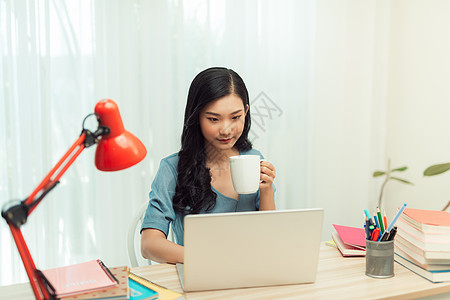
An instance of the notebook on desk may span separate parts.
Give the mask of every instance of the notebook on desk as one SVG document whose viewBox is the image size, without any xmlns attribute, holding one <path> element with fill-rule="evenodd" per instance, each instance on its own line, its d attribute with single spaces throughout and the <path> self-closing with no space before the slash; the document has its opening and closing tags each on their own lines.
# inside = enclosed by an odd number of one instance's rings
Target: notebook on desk
<svg viewBox="0 0 450 300">
<path fill-rule="evenodd" d="M 311 283 L 315 281 L 317 271 L 323 219 L 323 208 L 311 209 L 246 212 L 192 215 L 186 216 L 184 222 L 184 264 L 177 264 L 177 271 L 184 291 L 195 291 L 263 286 L 288 284 Z"/>
</svg>

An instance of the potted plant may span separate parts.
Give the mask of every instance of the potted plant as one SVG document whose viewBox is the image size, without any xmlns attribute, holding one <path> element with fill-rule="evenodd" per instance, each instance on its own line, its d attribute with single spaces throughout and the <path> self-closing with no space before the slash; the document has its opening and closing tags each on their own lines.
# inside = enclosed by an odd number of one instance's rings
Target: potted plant
<svg viewBox="0 0 450 300">
<path fill-rule="evenodd" d="M 450 171 L 450 163 L 441 163 L 443 164 L 439 164 L 433 165 L 429 167 L 424 171 L 423 175 L 426 176 L 433 176 L 441 174 L 447 172 L 449 169 Z M 450 205 L 450 201 L 449 201 L 446 206 L 442 209 L 443 211 L 447 210 Z"/>
<path fill-rule="evenodd" d="M 411 185 L 413 185 L 414 184 L 409 181 L 395 176 L 392 176 L 392 173 L 401 172 L 405 172 L 408 168 L 407 166 L 391 169 L 390 164 L 390 159 L 388 159 L 386 171 L 376 171 L 373 173 L 373 177 L 378 177 L 385 176 L 385 178 L 382 184 L 380 191 L 378 202 L 378 208 L 381 209 L 384 191 L 386 185 L 390 180 L 394 180 L 403 183 Z"/>
</svg>

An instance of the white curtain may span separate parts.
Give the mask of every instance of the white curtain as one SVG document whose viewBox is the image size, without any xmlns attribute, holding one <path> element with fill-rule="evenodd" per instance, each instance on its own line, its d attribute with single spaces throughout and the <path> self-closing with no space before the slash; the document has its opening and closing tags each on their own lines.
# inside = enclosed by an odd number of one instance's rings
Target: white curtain
<svg viewBox="0 0 450 300">
<path fill-rule="evenodd" d="M 371 184 L 370 174 L 384 159 L 384 117 L 389 16 L 388 1 L 264 0 L 235 1 L 219 0 L 172 1 L 72 0 L 0 0 L 0 205 L 12 199 L 25 199 L 79 135 L 83 118 L 94 110 L 95 103 L 102 98 L 112 98 L 118 103 L 125 126 L 142 140 L 149 152 L 142 163 L 124 171 L 112 173 L 99 172 L 94 166 L 94 147 L 86 149 L 63 177 L 60 184 L 47 196 L 21 229 L 38 268 L 45 269 L 100 258 L 109 266 L 129 265 L 126 249 L 126 232 L 132 216 L 140 205 L 147 200 L 150 185 L 161 158 L 178 151 L 187 91 L 191 81 L 198 72 L 210 66 L 224 66 L 234 69 L 244 78 L 250 93 L 253 122 L 251 136 L 254 144 L 277 169 L 277 208 L 324 207 L 326 212 L 322 240 L 330 239 L 331 222 L 360 226 L 363 209 L 376 201 L 376 185 Z M 0 226 L 1 257 L 0 285 L 28 281 L 7 226 L 4 221 Z"/>
</svg>

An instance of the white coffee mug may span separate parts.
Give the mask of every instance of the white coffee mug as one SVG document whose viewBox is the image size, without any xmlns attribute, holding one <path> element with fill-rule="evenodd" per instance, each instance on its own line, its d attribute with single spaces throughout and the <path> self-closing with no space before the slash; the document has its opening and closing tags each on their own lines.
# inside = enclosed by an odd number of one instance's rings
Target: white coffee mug
<svg viewBox="0 0 450 300">
<path fill-rule="evenodd" d="M 259 187 L 260 181 L 260 160 L 261 160 L 259 155 L 241 155 L 230 157 L 230 167 L 233 186 L 235 190 L 238 194 L 251 194 L 257 192 Z"/>
</svg>

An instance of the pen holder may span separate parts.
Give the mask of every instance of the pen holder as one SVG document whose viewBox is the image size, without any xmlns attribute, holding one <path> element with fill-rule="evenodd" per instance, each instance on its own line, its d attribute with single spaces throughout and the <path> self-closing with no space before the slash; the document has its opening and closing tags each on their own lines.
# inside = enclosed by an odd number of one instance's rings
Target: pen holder
<svg viewBox="0 0 450 300">
<path fill-rule="evenodd" d="M 394 276 L 394 240 L 388 241 L 384 241 L 380 242 L 376 241 L 366 240 L 366 268 L 365 275 L 376 278 L 388 278 Z"/>
</svg>

